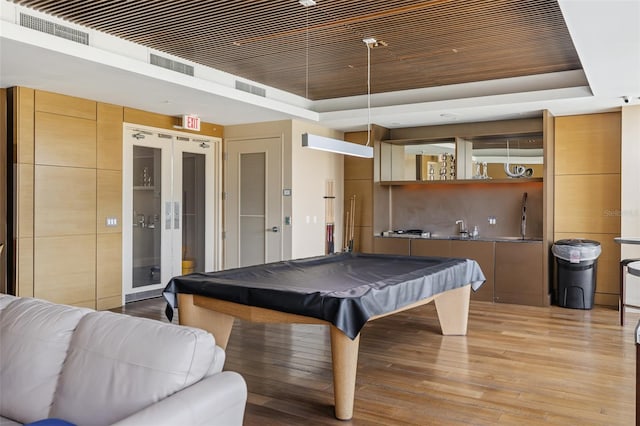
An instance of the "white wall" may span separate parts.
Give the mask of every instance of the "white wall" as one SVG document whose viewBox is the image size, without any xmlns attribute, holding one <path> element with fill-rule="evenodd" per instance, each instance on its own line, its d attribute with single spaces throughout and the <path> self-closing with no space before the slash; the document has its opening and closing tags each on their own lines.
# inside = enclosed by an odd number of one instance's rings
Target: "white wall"
<svg viewBox="0 0 640 426">
<path fill-rule="evenodd" d="M 622 138 L 621 165 L 622 170 L 621 185 L 622 190 L 621 199 L 621 236 L 626 237 L 640 237 L 640 190 L 638 186 L 640 182 L 640 105 L 622 107 Z M 627 302 L 633 305 L 640 306 L 640 278 L 631 277 L 627 282 Z M 621 249 L 621 259 L 632 258 L 640 258 L 640 245 L 622 244 Z"/>
<path fill-rule="evenodd" d="M 343 155 L 335 154 L 302 147 L 301 136 L 305 132 L 339 139 L 343 139 L 343 133 L 305 122 L 293 121 L 292 134 L 292 160 L 293 206 L 292 210 L 293 228 L 293 258 L 300 258 L 321 255 L 325 253 L 325 189 L 327 180 L 333 180 L 335 196 L 334 205 L 335 230 L 334 235 L 334 246 L 336 252 L 341 251 L 343 238 L 343 175 Z"/>
</svg>

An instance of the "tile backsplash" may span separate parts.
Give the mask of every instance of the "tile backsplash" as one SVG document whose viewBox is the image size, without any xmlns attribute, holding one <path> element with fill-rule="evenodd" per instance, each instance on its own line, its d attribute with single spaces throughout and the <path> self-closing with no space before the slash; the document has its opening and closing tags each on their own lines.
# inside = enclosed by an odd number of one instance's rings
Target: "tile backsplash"
<svg viewBox="0 0 640 426">
<path fill-rule="evenodd" d="M 479 229 L 479 235 L 486 237 L 520 237 L 520 221 L 523 193 L 527 192 L 527 207 L 526 238 L 541 238 L 543 231 L 543 182 L 523 182 L 521 183 L 479 183 L 415 185 L 411 184 L 391 187 L 390 229 L 421 229 L 437 235 L 456 235 L 458 231 L 456 220 L 462 219 L 470 231 L 476 224 Z M 489 224 L 488 217 L 495 217 L 495 224 Z"/>
</svg>

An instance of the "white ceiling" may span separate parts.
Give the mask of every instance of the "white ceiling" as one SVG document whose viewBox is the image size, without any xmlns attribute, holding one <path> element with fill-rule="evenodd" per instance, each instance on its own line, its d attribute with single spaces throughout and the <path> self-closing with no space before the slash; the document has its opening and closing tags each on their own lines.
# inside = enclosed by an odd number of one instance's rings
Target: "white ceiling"
<svg viewBox="0 0 640 426">
<path fill-rule="evenodd" d="M 90 30 L 92 46 L 85 46 L 16 25 L 18 12 L 26 10 L 4 0 L 0 0 L 0 87 L 24 86 L 127 106 L 168 115 L 197 114 L 205 121 L 227 126 L 231 125 L 292 118 L 311 121 L 342 131 L 364 130 L 368 120 L 366 96 L 312 102 L 305 99 L 270 88 L 268 97 L 264 98 L 235 90 L 235 77 L 215 70 L 197 68 L 195 77 L 186 76 L 147 64 L 149 50 Z M 391 128 L 538 116 L 544 108 L 556 116 L 619 110 L 620 106 L 640 104 L 640 0 L 558 0 L 584 70 L 483 82 L 383 94 L 372 96 L 370 118 L 372 123 Z M 56 21 L 50 17 L 30 11 L 28 13 Z M 629 97 L 629 103 L 624 103 L 623 96 Z"/>
</svg>

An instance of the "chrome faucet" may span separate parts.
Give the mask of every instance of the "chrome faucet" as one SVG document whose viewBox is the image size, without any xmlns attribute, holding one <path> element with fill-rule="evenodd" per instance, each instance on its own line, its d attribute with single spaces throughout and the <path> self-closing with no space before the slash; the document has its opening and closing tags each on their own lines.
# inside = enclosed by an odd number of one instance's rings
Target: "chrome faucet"
<svg viewBox="0 0 640 426">
<path fill-rule="evenodd" d="M 458 227 L 458 231 L 461 236 L 463 236 L 463 237 L 468 235 L 468 231 L 465 225 L 464 220 L 460 219 L 455 222 Z"/>
</svg>

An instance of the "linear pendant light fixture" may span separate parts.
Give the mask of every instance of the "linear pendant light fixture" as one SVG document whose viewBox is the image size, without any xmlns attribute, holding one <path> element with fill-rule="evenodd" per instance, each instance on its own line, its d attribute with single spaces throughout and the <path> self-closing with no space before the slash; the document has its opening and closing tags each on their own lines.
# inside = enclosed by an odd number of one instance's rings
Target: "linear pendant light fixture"
<svg viewBox="0 0 640 426">
<path fill-rule="evenodd" d="M 368 137 L 367 144 L 363 145 L 352 143 L 337 139 L 306 133 L 302 133 L 302 146 L 308 148 L 340 154 L 366 158 L 373 158 L 373 147 L 369 146 L 370 130 L 370 124 L 367 125 Z M 308 70 L 309 66 L 308 61 L 309 38 L 308 21 L 308 11 L 307 14 L 306 49 L 306 93 L 308 98 Z M 314 0 L 299 0 L 300 4 L 307 8 L 316 4 Z M 368 60 L 368 74 L 370 65 Z M 370 96 L 369 88 L 368 90 L 368 96 Z M 367 108 L 370 109 L 370 103 Z"/>
<path fill-rule="evenodd" d="M 373 158 L 373 147 L 369 146 L 352 143 L 337 139 L 306 133 L 302 133 L 302 146 L 318 150 L 359 157 L 368 158 Z"/>
</svg>

